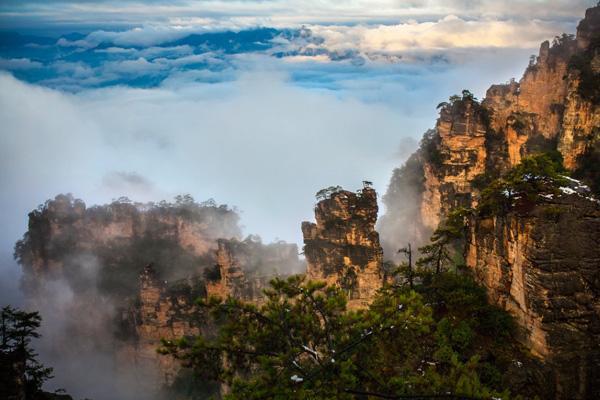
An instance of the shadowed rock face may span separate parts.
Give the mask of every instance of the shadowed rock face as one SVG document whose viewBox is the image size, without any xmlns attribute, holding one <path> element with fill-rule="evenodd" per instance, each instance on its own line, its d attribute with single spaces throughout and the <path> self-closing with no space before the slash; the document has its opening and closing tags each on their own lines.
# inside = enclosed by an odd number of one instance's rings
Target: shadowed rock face
<svg viewBox="0 0 600 400">
<path fill-rule="evenodd" d="M 543 202 L 529 212 L 521 214 L 514 212 L 504 217 L 476 218 L 472 219 L 468 239 L 466 263 L 474 272 L 477 279 L 487 288 L 490 300 L 507 310 L 514 316 L 522 329 L 520 340 L 536 355 L 549 363 L 553 368 L 556 398 L 573 399 L 599 398 L 600 393 L 600 206 L 597 202 L 573 195 Z"/>
<path fill-rule="evenodd" d="M 210 265 L 217 239 L 221 237 L 239 237 L 238 214 L 224 206 L 208 205 L 193 203 L 135 204 L 117 201 L 107 205 L 88 207 L 81 201 L 69 195 L 59 195 L 30 213 L 28 231 L 15 247 L 15 255 L 23 268 L 25 288 L 34 295 L 38 285 L 49 279 L 66 279 L 72 287 L 80 283 L 82 275 L 89 274 L 90 264 L 93 260 L 98 285 L 103 292 L 126 297 L 136 286 L 138 274 L 145 264 L 152 262 L 166 279 L 177 279 L 200 273 L 206 264 Z"/>
<path fill-rule="evenodd" d="M 378 210 L 376 192 L 372 189 L 366 186 L 361 192 L 355 193 L 342 190 L 319 202 L 315 208 L 316 223 L 302 222 L 302 230 L 304 238 L 304 252 L 307 262 L 307 275 L 309 279 L 324 281 L 332 285 L 337 285 L 347 292 L 350 308 L 358 308 L 367 306 L 383 283 L 382 262 L 382 251 L 379 241 L 379 236 L 375 228 Z"/>
</svg>

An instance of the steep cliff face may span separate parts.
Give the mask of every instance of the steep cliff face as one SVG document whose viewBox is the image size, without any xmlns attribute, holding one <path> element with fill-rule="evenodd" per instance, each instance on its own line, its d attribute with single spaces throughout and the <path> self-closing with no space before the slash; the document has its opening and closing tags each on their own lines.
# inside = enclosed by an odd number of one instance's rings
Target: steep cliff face
<svg viewBox="0 0 600 400">
<path fill-rule="evenodd" d="M 163 275 L 169 279 L 176 279 L 200 273 L 206 265 L 210 265 L 218 237 L 240 237 L 237 214 L 226 207 L 213 204 L 198 204 L 190 200 L 175 203 L 147 204 L 133 204 L 129 202 L 114 202 L 108 205 L 87 208 L 83 202 L 68 195 L 60 195 L 29 214 L 29 228 L 24 237 L 15 247 L 15 255 L 24 270 L 24 288 L 34 293 L 38 284 L 49 278 L 64 278 L 74 285 L 78 284 L 78 276 L 85 272 L 87 266 L 81 262 L 82 257 L 95 259 L 101 267 L 98 284 L 103 291 L 118 295 L 126 296 L 137 286 L 137 279 L 141 266 L 153 262 Z"/>
<path fill-rule="evenodd" d="M 556 397 L 574 399 L 598 398 L 600 394 L 600 290 L 600 207 L 597 200 L 590 200 L 574 194 L 551 199 L 547 198 L 528 212 L 512 212 L 506 216 L 475 218 L 471 219 L 468 239 L 466 263 L 474 272 L 477 279 L 487 288 L 490 300 L 512 313 L 522 329 L 520 340 L 535 354 L 553 366 Z"/>
<path fill-rule="evenodd" d="M 358 193 L 341 190 L 331 194 L 329 198 L 319 201 L 315 208 L 316 223 L 302 222 L 302 230 L 304 238 L 304 252 L 307 262 L 307 275 L 309 279 L 324 281 L 331 285 L 337 285 L 347 292 L 350 308 L 358 308 L 367 306 L 383 283 L 382 258 L 383 253 L 379 241 L 379 236 L 374 227 L 378 210 L 376 192 L 367 186 Z"/>
<path fill-rule="evenodd" d="M 581 157 L 590 151 L 597 144 L 600 137 L 600 79 L 600 6 L 587 10 L 585 19 L 581 21 L 578 27 L 576 40 L 577 54 L 570 60 L 570 66 L 566 80 L 568 84 L 566 102 L 562 130 L 559 137 L 558 148 L 563 155 L 567 168 L 576 169 L 581 166 Z"/>
<path fill-rule="evenodd" d="M 532 59 L 521 80 L 491 86 L 480 104 L 467 91 L 461 96 L 452 96 L 449 102 L 440 104 L 441 111 L 435 129 L 426 134 L 419 150 L 404 167 L 395 171 L 384 199 L 386 213 L 379 228 L 383 233 L 387 252 L 392 241 L 423 243 L 423 232 L 434 230 L 450 209 L 459 206 L 473 207 L 477 204 L 480 190 L 490 179 L 500 176 L 521 161 L 524 156 L 536 153 L 557 150 L 562 154 L 565 166 L 574 172 L 582 167 L 586 157 L 589 165 L 600 160 L 597 149 L 600 139 L 600 6 L 587 11 L 577 30 L 577 36 L 564 35 L 555 39 L 552 45 L 547 41 L 542 43 L 538 56 Z M 406 224 L 397 224 L 397 220 L 406 220 L 406 209 L 419 211 L 412 221 L 415 226 L 407 233 Z M 393 258 L 393 253 L 389 252 L 386 257 Z"/>
<path fill-rule="evenodd" d="M 473 208 L 481 201 L 481 190 L 496 178 L 503 176 L 526 156 L 543 152 L 560 152 L 567 169 L 598 192 L 600 179 L 597 169 L 600 154 L 600 5 L 588 10 L 578 27 L 576 38 L 564 34 L 553 42 L 543 42 L 538 56 L 532 59 L 522 79 L 491 87 L 480 104 L 468 91 L 442 104 L 436 128 L 425 135 L 418 150 L 403 167 L 395 171 L 384 201 L 387 210 L 380 227 L 386 244 L 386 257 L 393 258 L 396 249 L 408 241 L 420 246 L 427 238 L 422 234 L 436 228 L 450 210 L 458 206 Z M 521 328 L 521 341 L 552 368 L 554 378 L 556 398 L 600 398 L 600 285 L 600 207 L 597 200 L 577 192 L 589 190 L 582 183 L 578 189 L 564 188 L 562 195 L 541 197 L 539 202 L 516 208 L 504 216 L 473 217 L 470 222 L 466 253 L 466 264 L 487 289 L 491 301 L 512 313 Z M 410 230 L 406 228 L 408 220 L 413 224 Z"/>
<path fill-rule="evenodd" d="M 485 149 L 487 122 L 487 111 L 466 95 L 462 99 L 454 101 L 450 104 L 443 106 L 436 126 L 437 142 L 431 143 L 432 148 L 429 154 L 429 162 L 424 164 L 425 187 L 421 204 L 422 223 L 430 229 L 435 229 L 440 221 L 440 217 L 447 214 L 451 209 L 461 206 L 469 206 L 473 204 L 473 182 L 476 177 L 484 173 L 486 164 L 486 153 Z"/>
<path fill-rule="evenodd" d="M 147 265 L 140 276 L 139 287 L 139 292 L 135 303 L 123 311 L 123 322 L 131 330 L 123 342 L 117 356 L 125 362 L 117 364 L 135 368 L 134 375 L 139 385 L 143 387 L 142 391 L 150 395 L 157 393 L 163 386 L 172 384 L 181 367 L 179 362 L 172 357 L 158 354 L 157 351 L 162 339 L 171 340 L 188 336 L 198 335 L 202 327 L 206 327 L 205 319 L 202 314 L 195 306 L 195 300 L 206 295 L 204 284 L 200 279 L 191 279 L 169 283 L 161 279 L 151 265 Z"/>
<path fill-rule="evenodd" d="M 269 281 L 276 277 L 283 277 L 296 273 L 304 272 L 304 265 L 298 258 L 298 249 L 295 244 L 275 243 L 265 245 L 251 238 L 242 241 L 222 239 L 218 241 L 218 248 L 216 254 L 216 266 L 205 275 L 207 279 L 206 288 L 208 296 L 215 296 L 223 298 L 232 297 L 259 304 L 263 298 L 263 290 L 269 286 Z"/>
</svg>

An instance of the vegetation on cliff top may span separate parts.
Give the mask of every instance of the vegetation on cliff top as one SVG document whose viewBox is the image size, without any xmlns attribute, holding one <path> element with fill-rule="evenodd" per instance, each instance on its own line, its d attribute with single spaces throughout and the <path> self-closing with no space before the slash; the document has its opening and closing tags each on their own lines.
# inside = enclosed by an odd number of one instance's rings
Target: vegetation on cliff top
<svg viewBox="0 0 600 400">
<path fill-rule="evenodd" d="M 54 200 L 49 200 L 29 214 L 29 229 L 15 245 L 14 257 L 26 270 L 37 263 L 49 264 L 55 262 L 63 265 L 63 275 L 75 289 L 89 285 L 89 270 L 97 273 L 95 283 L 102 292 L 120 297 L 128 296 L 137 289 L 138 275 L 145 264 L 152 263 L 164 279 L 180 279 L 204 266 L 213 264 L 213 253 L 201 255 L 189 248 L 183 246 L 179 238 L 179 219 L 196 225 L 202 231 L 194 233 L 205 236 L 205 240 L 215 240 L 219 237 L 231 237 L 241 234 L 238 224 L 239 215 L 226 205 L 218 205 L 214 200 L 198 203 L 189 195 L 177 196 L 174 202 L 144 203 L 134 203 L 126 198 L 120 198 L 107 205 L 86 208 L 84 202 L 69 195 L 57 195 Z M 110 229 L 122 229 L 122 233 L 110 234 Z"/>
</svg>

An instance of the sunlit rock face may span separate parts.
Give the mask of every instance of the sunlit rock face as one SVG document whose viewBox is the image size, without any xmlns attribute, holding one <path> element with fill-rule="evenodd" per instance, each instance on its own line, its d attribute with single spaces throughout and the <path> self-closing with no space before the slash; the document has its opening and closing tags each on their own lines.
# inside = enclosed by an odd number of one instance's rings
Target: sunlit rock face
<svg viewBox="0 0 600 400">
<path fill-rule="evenodd" d="M 458 101 L 440 105 L 440 115 L 435 128 L 426 135 L 419 149 L 402 168 L 395 170 L 384 200 L 386 211 L 378 228 L 382 232 L 387 258 L 394 259 L 394 246 L 408 242 L 419 245 L 428 239 L 424 232 L 431 232 L 447 214 L 449 210 L 459 206 L 471 207 L 476 205 L 484 179 L 498 177 L 521 161 L 523 157 L 540 152 L 559 151 L 567 168 L 573 172 L 583 167 L 582 157 L 598 148 L 600 140 L 600 45 L 600 6 L 587 10 L 585 18 L 579 23 L 576 38 L 565 36 L 551 44 L 547 41 L 541 44 L 538 57 L 533 57 L 521 80 L 491 86 L 480 104 L 464 98 Z"/>
<path fill-rule="evenodd" d="M 551 364 L 554 374 L 553 379 L 557 398 L 570 399 L 587 399 L 600 397 L 600 206 L 597 200 L 591 200 L 573 194 L 545 200 L 527 212 L 515 212 L 503 217 L 474 218 L 470 223 L 466 263 L 474 272 L 477 279 L 487 288 L 490 301 L 509 311 L 516 319 L 521 329 L 520 340 L 536 355 Z"/>
<path fill-rule="evenodd" d="M 452 105 L 443 107 L 440 113 L 436 128 L 439 139 L 436 156 L 437 160 L 426 163 L 424 167 L 425 175 L 425 189 L 421 208 L 422 222 L 431 229 L 435 229 L 439 223 L 441 216 L 446 215 L 448 211 L 460 206 L 469 206 L 473 204 L 473 190 L 472 183 L 474 179 L 485 171 L 486 156 L 485 145 L 486 125 L 485 110 L 474 102 L 469 100 Z"/>
<path fill-rule="evenodd" d="M 315 208 L 316 223 L 302 222 L 302 230 L 304 238 L 304 252 L 307 262 L 307 275 L 309 279 L 323 281 L 340 287 L 347 292 L 349 308 L 359 308 L 367 306 L 374 297 L 375 293 L 382 285 L 384 278 L 382 268 L 383 255 L 379 240 L 379 235 L 375 229 L 378 209 L 376 192 L 368 186 L 357 193 L 341 190 L 318 202 Z"/>
</svg>

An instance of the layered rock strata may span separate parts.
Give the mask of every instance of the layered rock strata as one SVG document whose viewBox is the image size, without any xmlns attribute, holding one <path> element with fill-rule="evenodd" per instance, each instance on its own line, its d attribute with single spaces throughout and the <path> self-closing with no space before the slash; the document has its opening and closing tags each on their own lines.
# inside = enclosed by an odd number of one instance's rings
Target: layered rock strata
<svg viewBox="0 0 600 400">
<path fill-rule="evenodd" d="M 502 217 L 473 218 L 470 222 L 466 263 L 474 272 L 476 278 L 487 288 L 490 301 L 509 311 L 515 318 L 521 329 L 520 340 L 536 355 L 552 366 L 555 398 L 570 399 L 600 398 L 600 206 L 597 202 L 573 194 L 550 200 L 546 199 L 526 214 L 514 212 Z"/>
<path fill-rule="evenodd" d="M 307 275 L 309 279 L 323 281 L 331 285 L 337 285 L 347 292 L 349 308 L 359 308 L 367 306 L 383 283 L 384 278 L 382 268 L 383 255 L 375 225 L 378 209 L 376 192 L 368 186 L 357 193 L 341 190 L 332 193 L 329 197 L 318 202 L 315 208 L 316 223 L 302 222 L 302 230 L 304 238 L 304 252 L 307 262 Z"/>
</svg>

